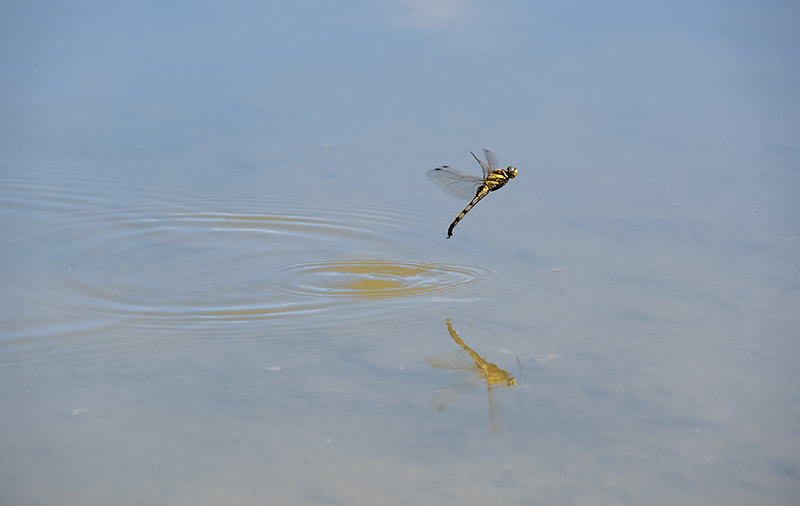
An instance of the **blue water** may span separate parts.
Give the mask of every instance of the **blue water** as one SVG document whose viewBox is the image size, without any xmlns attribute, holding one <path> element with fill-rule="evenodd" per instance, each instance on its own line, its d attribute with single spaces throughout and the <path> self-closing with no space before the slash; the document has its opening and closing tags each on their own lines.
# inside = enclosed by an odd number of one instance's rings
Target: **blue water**
<svg viewBox="0 0 800 506">
<path fill-rule="evenodd" d="M 0 6 L 0 214 L 0 496 L 5 504 L 792 504 L 800 491 L 798 289 L 798 35 L 799 9 L 792 5 L 571 3 L 397 2 L 299 3 L 19 3 Z M 481 171 L 468 152 L 486 148 L 520 171 L 516 179 L 478 204 L 446 240 L 447 227 L 464 205 L 428 182 L 425 171 L 445 164 L 477 176 Z M 494 388 L 448 331 L 447 320 L 468 348 L 516 380 Z"/>
</svg>

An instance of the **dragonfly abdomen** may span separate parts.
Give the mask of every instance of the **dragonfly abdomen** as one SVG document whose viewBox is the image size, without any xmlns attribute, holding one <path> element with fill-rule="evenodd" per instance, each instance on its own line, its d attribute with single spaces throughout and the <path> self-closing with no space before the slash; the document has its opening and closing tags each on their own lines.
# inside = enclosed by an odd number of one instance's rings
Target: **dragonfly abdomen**
<svg viewBox="0 0 800 506">
<path fill-rule="evenodd" d="M 479 187 L 479 188 L 474 198 L 454 220 L 449 227 L 448 231 L 447 240 L 452 236 L 454 228 L 473 207 L 482 199 L 486 196 L 491 189 L 487 185 L 483 185 Z"/>
</svg>

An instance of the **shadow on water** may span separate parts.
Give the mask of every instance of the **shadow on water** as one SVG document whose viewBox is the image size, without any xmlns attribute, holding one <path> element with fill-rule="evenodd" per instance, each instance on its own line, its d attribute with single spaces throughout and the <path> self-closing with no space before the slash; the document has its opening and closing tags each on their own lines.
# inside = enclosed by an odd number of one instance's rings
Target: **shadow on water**
<svg viewBox="0 0 800 506">
<path fill-rule="evenodd" d="M 457 401 L 468 389 L 476 387 L 485 381 L 489 404 L 489 428 L 492 433 L 498 433 L 503 430 L 502 411 L 500 405 L 492 396 L 492 390 L 499 388 L 510 387 L 516 385 L 516 379 L 507 372 L 496 365 L 488 362 L 468 346 L 464 342 L 453 328 L 451 321 L 447 318 L 446 323 L 450 336 L 466 353 L 461 352 L 457 353 L 445 352 L 425 358 L 427 364 L 435 368 L 460 371 L 451 376 L 446 387 L 440 388 L 435 395 L 431 403 L 431 409 L 438 411 L 443 410 Z"/>
</svg>

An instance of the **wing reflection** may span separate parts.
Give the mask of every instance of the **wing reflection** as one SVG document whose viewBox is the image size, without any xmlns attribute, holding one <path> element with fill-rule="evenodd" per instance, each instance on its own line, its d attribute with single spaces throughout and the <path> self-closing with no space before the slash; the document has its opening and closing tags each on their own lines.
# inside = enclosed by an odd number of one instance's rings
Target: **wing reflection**
<svg viewBox="0 0 800 506">
<path fill-rule="evenodd" d="M 469 389 L 477 386 L 485 382 L 489 400 L 489 428 L 492 433 L 499 433 L 503 427 L 501 410 L 499 404 L 492 397 L 492 391 L 497 388 L 509 387 L 516 385 L 516 379 L 494 364 L 489 363 L 464 343 L 452 326 L 451 322 L 448 318 L 446 322 L 450 336 L 467 354 L 445 352 L 425 358 L 425 362 L 432 367 L 436 368 L 459 371 L 451 376 L 448 381 L 448 386 L 438 389 L 431 403 L 431 408 L 438 411 L 442 410 L 453 404 Z"/>
</svg>

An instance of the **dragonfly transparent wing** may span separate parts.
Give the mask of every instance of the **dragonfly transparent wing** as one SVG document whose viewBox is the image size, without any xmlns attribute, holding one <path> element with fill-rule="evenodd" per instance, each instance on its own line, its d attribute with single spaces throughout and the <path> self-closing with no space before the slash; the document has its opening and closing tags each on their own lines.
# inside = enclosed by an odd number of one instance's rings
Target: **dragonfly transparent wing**
<svg viewBox="0 0 800 506">
<path fill-rule="evenodd" d="M 483 152 L 488 164 L 489 172 L 499 167 L 495 156 L 491 151 L 484 149 L 483 148 Z"/>
<path fill-rule="evenodd" d="M 448 378 L 448 386 L 439 388 L 431 402 L 431 409 L 441 411 L 454 403 L 469 389 L 485 383 L 481 374 L 468 354 L 464 352 L 456 353 L 444 352 L 425 358 L 425 362 L 432 367 L 457 371 Z"/>
<path fill-rule="evenodd" d="M 443 352 L 424 359 L 425 363 L 432 367 L 442 369 L 450 370 L 475 371 L 475 364 L 471 357 L 464 352 L 455 353 L 449 352 Z"/>
<path fill-rule="evenodd" d="M 451 375 L 448 381 L 448 388 L 457 391 L 465 390 L 486 383 L 484 376 L 481 371 L 476 365 L 470 356 L 464 352 L 453 353 L 449 352 L 445 352 L 425 358 L 425 361 L 429 366 L 442 369 L 459 371 Z"/>
<path fill-rule="evenodd" d="M 427 172 L 429 179 L 447 193 L 453 197 L 465 200 L 470 200 L 475 197 L 478 187 L 484 183 L 483 179 L 472 176 L 452 168 L 446 166 L 434 169 Z"/>
<path fill-rule="evenodd" d="M 501 432 L 503 428 L 503 412 L 497 398 L 493 400 L 491 389 L 488 393 L 489 401 L 489 426 L 490 432 L 495 434 Z"/>
<path fill-rule="evenodd" d="M 446 388 L 441 388 L 436 391 L 430 405 L 431 409 L 435 411 L 442 411 L 453 404 L 463 396 L 464 391 L 457 391 Z"/>
<path fill-rule="evenodd" d="M 483 179 L 486 179 L 491 174 L 492 170 L 491 168 L 486 166 L 486 164 L 471 151 L 468 153 L 471 154 L 474 159 L 475 157 L 475 161 L 479 163 L 483 172 Z"/>
<path fill-rule="evenodd" d="M 489 161 L 489 165 L 488 166 L 472 152 L 470 151 L 472 155 L 476 160 L 478 162 L 482 169 L 484 180 L 488 177 L 491 172 L 491 161 Z M 483 151 L 486 152 L 486 150 Z"/>
</svg>

